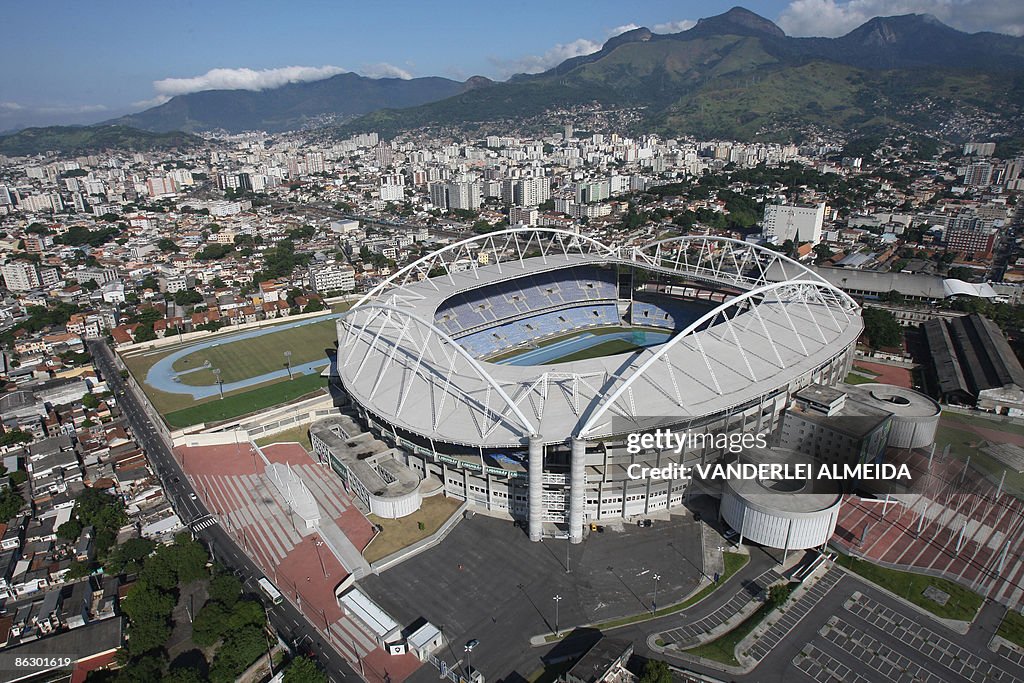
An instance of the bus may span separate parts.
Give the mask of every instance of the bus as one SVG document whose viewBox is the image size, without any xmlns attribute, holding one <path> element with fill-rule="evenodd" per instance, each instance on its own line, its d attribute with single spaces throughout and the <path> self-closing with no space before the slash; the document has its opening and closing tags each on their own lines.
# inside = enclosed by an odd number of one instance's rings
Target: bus
<svg viewBox="0 0 1024 683">
<path fill-rule="evenodd" d="M 261 589 L 275 606 L 276 605 L 282 603 L 283 597 L 273 584 L 266 577 L 259 579 L 258 584 Z"/>
</svg>

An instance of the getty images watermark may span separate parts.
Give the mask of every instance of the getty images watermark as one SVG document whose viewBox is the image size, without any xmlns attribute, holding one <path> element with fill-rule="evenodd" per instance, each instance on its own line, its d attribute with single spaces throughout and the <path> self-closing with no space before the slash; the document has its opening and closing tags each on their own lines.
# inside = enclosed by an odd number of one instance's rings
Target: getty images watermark
<svg viewBox="0 0 1024 683">
<path fill-rule="evenodd" d="M 789 461 L 764 460 L 756 457 L 752 461 L 741 458 L 730 460 L 728 456 L 736 456 L 745 452 L 768 450 L 767 438 L 764 434 L 742 433 L 699 433 L 659 428 L 651 431 L 629 432 L 626 441 L 626 450 L 631 456 L 652 451 L 671 452 L 678 456 L 684 452 L 702 452 L 707 449 L 723 453 L 722 461 L 688 464 L 676 463 L 655 467 L 637 463 L 627 466 L 627 477 L 635 480 L 698 479 L 706 482 L 750 480 L 769 481 L 805 481 L 810 480 L 911 482 L 913 478 L 907 464 L 868 462 L 861 463 L 811 462 L 798 457 Z"/>
</svg>

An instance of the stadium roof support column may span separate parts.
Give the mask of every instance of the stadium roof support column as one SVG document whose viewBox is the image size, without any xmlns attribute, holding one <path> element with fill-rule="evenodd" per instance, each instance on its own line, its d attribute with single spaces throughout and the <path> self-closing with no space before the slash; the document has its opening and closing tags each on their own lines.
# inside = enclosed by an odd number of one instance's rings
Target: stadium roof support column
<svg viewBox="0 0 1024 683">
<path fill-rule="evenodd" d="M 569 497 L 569 541 L 574 544 L 581 543 L 583 539 L 583 524 L 586 482 L 585 472 L 586 442 L 578 438 L 572 438 L 571 445 L 570 488 Z"/>
<path fill-rule="evenodd" d="M 528 466 L 528 528 L 530 540 L 534 542 L 541 541 L 543 532 L 543 482 L 544 460 L 544 446 L 542 437 L 536 433 L 529 437 L 528 451 L 529 455 Z"/>
</svg>

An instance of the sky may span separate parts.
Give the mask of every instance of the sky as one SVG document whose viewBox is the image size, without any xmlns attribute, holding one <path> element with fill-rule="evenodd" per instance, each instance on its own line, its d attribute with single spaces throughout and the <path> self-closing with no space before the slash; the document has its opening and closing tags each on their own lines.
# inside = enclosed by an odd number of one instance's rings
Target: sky
<svg viewBox="0 0 1024 683">
<path fill-rule="evenodd" d="M 177 94 L 223 88 L 267 89 L 290 82 L 316 80 L 349 70 L 372 77 L 442 76 L 460 80 L 476 75 L 502 80 L 515 73 L 544 71 L 567 58 L 596 51 L 608 38 L 642 25 L 660 34 L 688 29 L 697 19 L 727 11 L 738 0 L 641 0 L 635 3 L 618 0 L 509 0 L 499 3 L 458 0 L 383 0 L 363 2 L 321 0 L 128 2 L 119 0 L 12 0 L 3 6 L 4 35 L 0 45 L 0 132 L 30 125 L 93 123 L 154 106 Z M 955 28 L 970 32 L 985 30 L 1024 36 L 1024 3 L 1019 0 L 751 0 L 743 6 L 774 21 L 793 36 L 839 36 L 874 16 L 929 12 Z"/>
</svg>

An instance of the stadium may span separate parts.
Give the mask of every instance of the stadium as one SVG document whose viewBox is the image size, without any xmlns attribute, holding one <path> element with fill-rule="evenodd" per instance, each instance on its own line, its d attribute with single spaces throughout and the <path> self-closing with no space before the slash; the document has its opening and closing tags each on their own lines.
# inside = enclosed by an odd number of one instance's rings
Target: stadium
<svg viewBox="0 0 1024 683">
<path fill-rule="evenodd" d="M 771 433 L 794 392 L 811 383 L 834 384 L 846 377 L 863 324 L 857 302 L 806 267 L 770 249 L 718 236 L 683 236 L 639 246 L 611 246 L 589 237 L 556 229 L 518 228 L 476 236 L 440 249 L 399 270 L 373 288 L 338 323 L 337 381 L 364 425 L 399 448 L 420 476 L 439 479 L 446 494 L 464 499 L 476 508 L 525 522 L 532 540 L 567 534 L 574 543 L 582 540 L 587 522 L 662 512 L 683 504 L 686 480 L 631 480 L 628 466 L 663 467 L 719 457 L 711 445 L 701 449 L 626 451 L 628 434 L 660 428 L 712 434 Z"/>
</svg>

